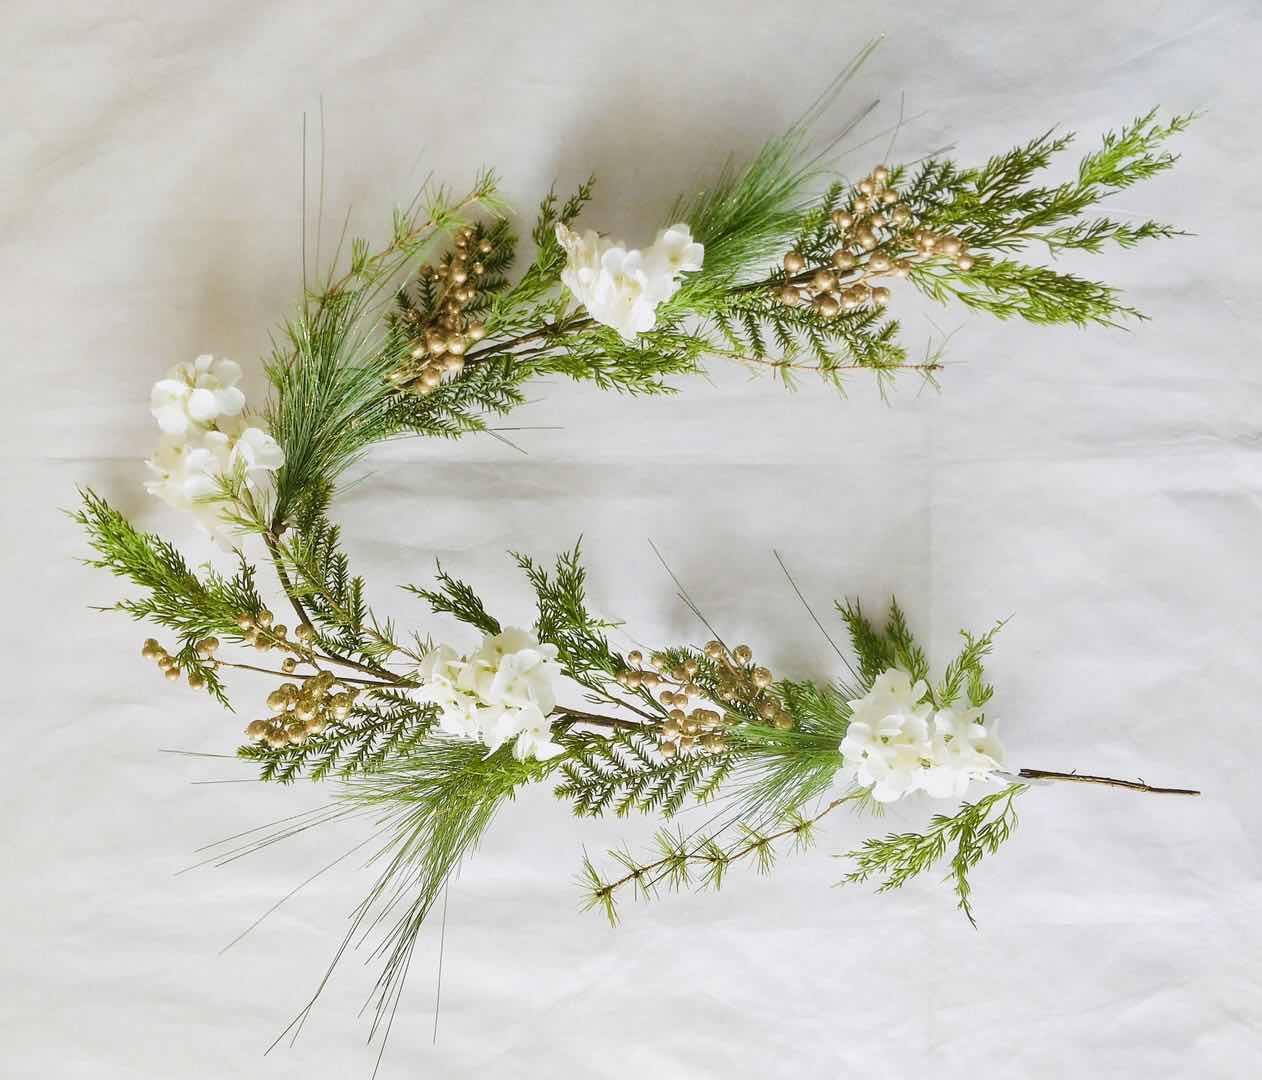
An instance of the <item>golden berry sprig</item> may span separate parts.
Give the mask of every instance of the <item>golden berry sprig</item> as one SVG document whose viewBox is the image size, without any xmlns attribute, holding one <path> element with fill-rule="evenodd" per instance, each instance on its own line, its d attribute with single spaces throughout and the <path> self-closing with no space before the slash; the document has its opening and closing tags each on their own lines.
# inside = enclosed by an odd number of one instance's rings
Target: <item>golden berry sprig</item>
<svg viewBox="0 0 1262 1080">
<path fill-rule="evenodd" d="M 899 201 L 898 191 L 890 184 L 891 172 L 881 164 L 853 187 L 845 204 L 830 214 L 830 241 L 835 245 L 827 265 L 811 267 L 802 252 L 791 249 L 783 258 L 785 278 L 775 291 L 780 303 L 792 307 L 807 303 L 825 319 L 861 308 L 883 307 L 890 301 L 890 289 L 870 282 L 883 277 L 906 277 L 913 264 L 935 258 L 951 260 L 958 269 L 967 271 L 975 262 L 960 239 L 917 227 L 913 213 Z"/>
<path fill-rule="evenodd" d="M 701 666 L 694 658 L 676 664 L 664 653 L 654 653 L 647 662 L 637 649 L 627 654 L 628 667 L 618 673 L 615 679 L 626 689 L 645 689 L 670 711 L 657 727 L 659 750 L 667 759 L 696 749 L 714 751 L 726 750 L 725 729 L 744 720 L 737 709 L 751 710 L 781 728 L 792 727 L 792 718 L 767 691 L 774 681 L 770 670 L 753 665 L 752 651 L 743 644 L 729 653 L 721 643 L 712 640 L 705 648 L 705 655 L 717 664 L 718 688 L 713 695 L 695 681 Z"/>
<path fill-rule="evenodd" d="M 739 645 L 729 651 L 720 641 L 712 640 L 706 644 L 704 651 L 707 657 L 719 664 L 718 695 L 729 707 L 741 707 L 754 712 L 763 720 L 781 730 L 788 730 L 794 726 L 793 717 L 769 691 L 775 680 L 770 669 L 755 664 L 753 653 L 748 645 Z"/>
<path fill-rule="evenodd" d="M 305 678 L 301 683 L 285 682 L 273 690 L 265 701 L 272 716 L 252 721 L 245 729 L 246 736 L 252 740 L 263 742 L 273 749 L 303 744 L 312 736 L 320 734 L 331 724 L 345 722 L 350 716 L 358 692 L 354 687 L 340 686 L 332 672 L 322 670 Z"/>
<path fill-rule="evenodd" d="M 291 638 L 287 625 L 274 623 L 274 616 L 265 608 L 256 614 L 244 613 L 237 618 L 237 625 L 246 644 L 252 645 L 261 652 L 277 649 L 291 654 L 282 661 L 282 668 L 287 673 L 294 671 L 299 663 L 314 663 L 315 656 L 312 644 L 317 634 L 309 623 L 303 623 L 296 627 Z"/>
<path fill-rule="evenodd" d="M 178 660 L 165 649 L 156 639 L 150 638 L 143 643 L 141 653 L 145 658 L 153 660 L 169 681 L 178 681 L 181 675 L 181 671 Z M 197 643 L 196 650 L 203 659 L 210 660 L 219 644 L 216 638 L 207 638 Z M 194 689 L 202 689 L 206 684 L 206 679 L 198 670 L 188 671 L 187 678 L 188 685 Z"/>
<path fill-rule="evenodd" d="M 244 613 L 236 620 L 244 641 L 263 651 L 275 648 L 290 652 L 281 665 L 284 674 L 293 674 L 300 663 L 312 666 L 315 671 L 296 682 L 284 682 L 269 693 L 266 701 L 271 717 L 250 722 L 245 731 L 247 737 L 275 748 L 301 744 L 330 725 L 343 723 L 350 718 L 359 688 L 341 682 L 332 672 L 318 668 L 314 643 L 318 634 L 310 624 L 301 622 L 290 639 L 286 626 L 275 623 L 271 612 L 265 609 L 254 614 Z M 154 639 L 147 639 L 142 648 L 142 655 L 155 661 L 168 680 L 177 681 L 181 674 L 178 661 Z M 194 651 L 207 664 L 213 667 L 221 663 L 217 655 L 221 642 L 213 636 L 196 641 Z M 207 681 L 199 671 L 190 671 L 186 679 L 191 688 L 202 688 Z"/>
<path fill-rule="evenodd" d="M 485 337 L 485 325 L 466 316 L 465 309 L 477 298 L 477 282 L 485 272 L 485 265 L 478 256 L 490 254 L 495 248 L 489 239 L 478 239 L 475 227 L 466 225 L 455 233 L 454 248 L 440 266 L 423 268 L 422 276 L 437 284 L 441 294 L 433 319 L 424 327 L 415 327 L 416 343 L 410 352 L 410 358 L 390 373 L 390 381 L 399 388 L 422 395 L 430 393 L 442 383 L 445 376 L 458 377 L 463 369 L 466 350 Z"/>
</svg>

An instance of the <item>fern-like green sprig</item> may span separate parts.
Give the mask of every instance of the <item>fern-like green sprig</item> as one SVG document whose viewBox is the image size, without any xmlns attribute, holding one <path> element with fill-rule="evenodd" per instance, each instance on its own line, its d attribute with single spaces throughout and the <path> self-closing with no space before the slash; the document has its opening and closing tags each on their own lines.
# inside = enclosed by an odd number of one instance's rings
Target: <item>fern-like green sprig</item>
<svg viewBox="0 0 1262 1080">
<path fill-rule="evenodd" d="M 1010 837 L 1018 822 L 1014 801 L 1028 786 L 1015 782 L 972 803 L 963 803 L 954 815 L 934 815 L 924 833 L 893 834 L 865 841 L 861 848 L 846 855 L 856 861 L 856 868 L 845 877 L 847 882 L 862 883 L 874 877 L 882 879 L 878 891 L 884 892 L 902 887 L 907 881 L 939 864 L 953 844 L 949 875 L 960 909 L 976 927 L 971 901 L 972 891 L 968 876 L 985 855 L 992 854 Z"/>
</svg>

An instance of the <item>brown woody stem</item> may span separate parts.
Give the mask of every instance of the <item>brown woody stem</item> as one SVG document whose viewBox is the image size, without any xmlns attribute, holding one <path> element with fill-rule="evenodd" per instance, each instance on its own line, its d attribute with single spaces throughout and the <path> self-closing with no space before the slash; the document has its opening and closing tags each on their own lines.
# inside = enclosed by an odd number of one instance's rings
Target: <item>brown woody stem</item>
<svg viewBox="0 0 1262 1080">
<path fill-rule="evenodd" d="M 1022 768 L 1017 775 L 1024 779 L 1059 781 L 1094 784 L 1120 788 L 1148 793 L 1196 796 L 1202 794 L 1199 790 L 1180 788 L 1152 786 L 1141 780 L 1129 780 L 1072 772 L 1063 772 Z"/>
<path fill-rule="evenodd" d="M 604 714 L 598 714 L 562 706 L 558 706 L 551 715 L 564 719 L 568 718 L 581 722 L 595 725 L 630 730 L 644 730 L 648 725 L 625 719 Z"/>
</svg>

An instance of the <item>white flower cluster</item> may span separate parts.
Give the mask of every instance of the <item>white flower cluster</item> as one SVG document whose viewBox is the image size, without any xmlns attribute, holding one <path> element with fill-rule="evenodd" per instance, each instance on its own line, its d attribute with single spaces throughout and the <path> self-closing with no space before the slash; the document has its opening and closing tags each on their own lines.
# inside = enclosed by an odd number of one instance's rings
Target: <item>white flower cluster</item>
<svg viewBox="0 0 1262 1080">
<path fill-rule="evenodd" d="M 147 490 L 177 509 L 190 510 L 211 535 L 224 542 L 223 504 L 215 497 L 222 494 L 221 478 L 236 475 L 250 492 L 261 493 L 270 485 L 270 475 L 284 463 L 284 451 L 266 431 L 245 421 L 245 394 L 237 387 L 242 369 L 231 361 L 202 354 L 191 364 L 179 364 L 152 388 L 150 409 L 164 435 L 152 456 L 146 463 L 155 477 L 144 484 Z"/>
<path fill-rule="evenodd" d="M 551 741 L 551 726 L 548 717 L 556 706 L 555 681 L 561 673 L 555 646 L 541 643 L 529 632 L 509 627 L 498 634 L 486 636 L 478 650 L 464 658 L 444 644 L 426 655 L 418 671 L 424 683 L 416 697 L 439 707 L 439 731 L 458 737 L 483 742 L 493 751 L 513 739 L 513 753 L 520 761 L 528 758 L 547 759 L 562 751 L 562 747 Z"/>
<path fill-rule="evenodd" d="M 961 797 L 972 780 L 986 780 L 1003 767 L 1004 752 L 994 733 L 994 725 L 983 720 L 980 709 L 936 709 L 924 701 L 928 691 L 922 680 L 914 683 L 905 671 L 891 668 L 879 675 L 866 696 L 849 702 L 853 715 L 840 749 L 846 759 L 843 768 L 860 787 L 871 788 L 871 796 L 879 802 L 891 802 L 918 789 L 935 798 Z"/>
<path fill-rule="evenodd" d="M 674 295 L 680 286 L 682 273 L 701 269 L 704 253 L 703 244 L 693 241 L 689 226 L 681 223 L 660 231 L 653 245 L 645 251 L 627 248 L 624 243 L 600 237 L 595 231 L 589 230 L 580 235 L 561 223 L 556 226 L 556 236 L 567 255 L 567 264 L 561 275 L 562 281 L 596 321 L 613 328 L 628 341 L 655 327 L 657 305 Z"/>
</svg>

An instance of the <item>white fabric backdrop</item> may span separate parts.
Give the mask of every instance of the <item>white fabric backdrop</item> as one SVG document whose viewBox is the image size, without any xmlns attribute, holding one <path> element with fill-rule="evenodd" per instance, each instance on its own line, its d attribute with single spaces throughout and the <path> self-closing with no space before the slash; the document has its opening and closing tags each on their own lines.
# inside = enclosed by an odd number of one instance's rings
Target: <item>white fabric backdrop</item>
<svg viewBox="0 0 1262 1080">
<path fill-rule="evenodd" d="M 325 101 L 328 137 L 328 228 L 352 205 L 354 225 L 376 235 L 429 169 L 456 184 L 493 162 L 519 207 L 596 169 L 600 191 L 586 221 L 644 236 L 672 195 L 784 126 L 870 35 L 890 34 L 835 121 L 877 93 L 885 100 L 867 134 L 893 121 L 904 91 L 909 117 L 895 156 L 913 157 L 951 141 L 969 161 L 1063 121 L 1087 141 L 1152 104 L 1210 112 L 1184 139 L 1178 173 L 1117 199 L 1121 211 L 1173 218 L 1197 236 L 1092 263 L 1154 318 L 1129 332 L 1040 330 L 939 311 L 936 325 L 955 334 L 941 396 L 904 384 L 887 407 L 861 378 L 845 402 L 812 385 L 793 395 L 721 368 L 673 400 L 633 402 L 583 386 L 548 385 L 512 421 L 525 456 L 489 438 L 391 447 L 339 507 L 352 553 L 386 611 L 420 616 L 392 585 L 425 577 L 436 556 L 525 620 L 527 595 L 502 552 L 512 546 L 546 556 L 585 534 L 596 603 L 652 641 L 696 632 L 645 542 L 653 537 L 713 618 L 795 676 L 833 671 L 834 660 L 781 579 L 770 550 L 780 549 L 817 605 L 855 593 L 875 605 L 895 589 L 940 660 L 960 628 L 1014 613 L 992 666 L 1013 764 L 1095 771 L 1206 788 L 1197 802 L 1066 787 L 1030 793 L 1015 841 L 977 874 L 977 933 L 932 879 L 892 896 L 829 888 L 864 823 L 830 818 L 817 853 L 786 859 L 770 880 L 738 873 L 723 893 L 629 907 L 617 932 L 576 909 L 579 848 L 645 840 L 647 822 L 576 822 L 542 790 L 512 807 L 451 891 L 438 1043 L 431 1045 L 437 933 L 423 939 L 383 1076 L 1234 1078 L 1253 1075 L 1262 1047 L 1256 773 L 1259 495 L 1258 126 L 1260 11 L 1252 0 L 1016 5 L 1002 2 L 518 4 L 237 3 L 6 4 L 0 60 L 4 364 L 5 749 L 0 900 L 0 1075 L 17 1078 L 368 1076 L 374 1054 L 355 1015 L 372 971 L 347 963 L 295 1049 L 259 1054 L 313 987 L 370 875 L 350 861 L 306 889 L 228 954 L 217 951 L 275 900 L 363 834 L 332 829 L 227 868 L 174 876 L 201 844 L 320 802 L 320 789 L 194 783 L 249 775 L 234 762 L 164 756 L 159 747 L 228 752 L 240 723 L 157 676 L 137 655 L 142 631 L 85 607 L 117 598 L 115 582 L 75 564 L 85 545 L 61 512 L 84 482 L 198 551 L 202 541 L 138 489 L 152 435 L 147 388 L 164 367 L 206 350 L 251 362 L 296 293 L 300 116 Z M 857 170 L 878 160 L 882 140 L 844 162 Z M 922 803 L 892 813 L 895 827 L 923 821 Z"/>
</svg>

